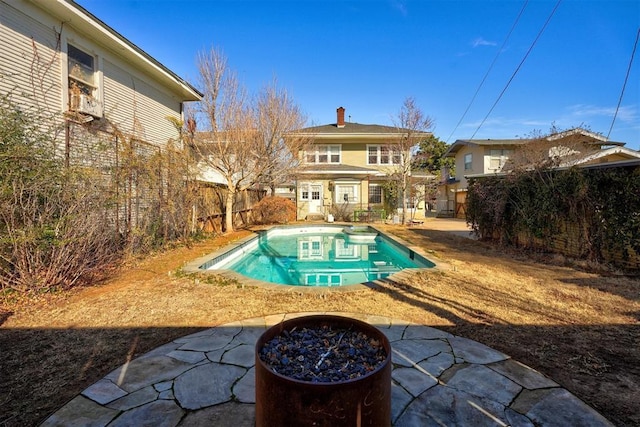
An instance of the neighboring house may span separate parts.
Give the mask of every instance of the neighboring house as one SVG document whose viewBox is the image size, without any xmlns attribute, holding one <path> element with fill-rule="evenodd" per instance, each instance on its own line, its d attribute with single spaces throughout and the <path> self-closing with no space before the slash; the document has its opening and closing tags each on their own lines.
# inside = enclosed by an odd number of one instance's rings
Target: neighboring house
<svg viewBox="0 0 640 427">
<path fill-rule="evenodd" d="M 156 60 L 72 0 L 29 1 L 25 0 L 0 0 L 0 94 L 10 94 L 15 103 L 57 116 L 58 120 L 73 124 L 72 129 L 66 128 L 67 151 L 79 144 L 84 144 L 86 139 L 95 139 L 95 131 L 105 133 L 100 137 L 115 140 L 117 134 L 134 138 L 139 142 L 161 147 L 170 139 L 178 140 L 178 130 L 166 117 L 182 120 L 183 102 L 200 100 L 202 94 Z"/>
<path fill-rule="evenodd" d="M 297 219 L 328 219 L 329 215 L 359 220 L 380 219 L 396 212 L 385 212 L 385 198 L 384 183 L 404 165 L 409 164 L 411 153 L 406 150 L 401 150 L 399 142 L 407 134 L 406 130 L 391 126 L 360 124 L 345 121 L 345 109 L 341 106 L 337 111 L 337 119 L 336 123 L 302 129 L 292 134 L 309 136 L 312 140 L 301 154 L 302 165 L 297 175 L 296 190 Z M 431 133 L 421 132 L 414 136 L 427 138 Z"/>
<path fill-rule="evenodd" d="M 120 230 L 138 223 L 145 211 L 151 211 L 160 201 L 162 191 L 143 186 L 132 167 L 125 172 L 114 173 L 127 165 L 123 153 L 131 153 L 144 159 L 150 159 L 162 152 L 171 139 L 177 149 L 181 148 L 179 125 L 183 119 L 183 103 L 202 99 L 201 93 L 159 62 L 72 0 L 0 0 L 0 95 L 8 95 L 14 104 L 45 117 L 40 124 L 43 130 L 55 130 L 57 154 L 69 165 L 79 165 L 99 171 L 102 181 L 109 191 L 119 196 L 118 205 L 114 208 L 116 227 Z"/>
<path fill-rule="evenodd" d="M 440 184 L 437 205 L 437 215 L 464 218 L 468 177 L 506 173 L 516 167 L 525 167 L 532 164 L 552 160 L 557 167 L 610 162 L 640 158 L 640 152 L 623 147 L 625 143 L 609 141 L 601 135 L 579 128 L 550 135 L 542 139 L 511 139 L 495 140 L 491 139 L 481 140 L 456 140 L 444 155 L 455 159 L 456 176 L 452 177 L 445 171 Z"/>
</svg>

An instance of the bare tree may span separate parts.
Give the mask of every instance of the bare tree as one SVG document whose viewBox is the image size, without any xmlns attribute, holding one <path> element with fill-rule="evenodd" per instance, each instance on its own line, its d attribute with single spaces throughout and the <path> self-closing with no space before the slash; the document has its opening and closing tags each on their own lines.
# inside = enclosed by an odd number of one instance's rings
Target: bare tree
<svg viewBox="0 0 640 427">
<path fill-rule="evenodd" d="M 548 133 L 544 134 L 540 131 L 534 131 L 524 139 L 522 144 L 514 150 L 502 171 L 521 171 L 546 169 L 561 166 L 572 166 L 590 154 L 597 152 L 603 146 L 609 145 L 602 135 L 592 132 L 581 126 L 565 130 L 552 125 Z"/>
<path fill-rule="evenodd" d="M 304 118 L 285 90 L 279 89 L 275 83 L 267 87 L 253 100 L 249 98 L 245 89 L 240 85 L 236 76 L 228 67 L 226 57 L 218 50 L 213 49 L 198 56 L 198 65 L 201 87 L 204 97 L 200 104 L 199 116 L 205 119 L 206 131 L 197 133 L 193 144 L 201 164 L 215 171 L 225 182 L 227 189 L 225 200 L 225 231 L 229 232 L 233 230 L 233 205 L 237 194 L 260 185 L 267 184 L 274 188 L 277 179 L 281 179 L 297 163 L 297 142 L 285 141 L 282 135 L 302 126 Z"/>
<path fill-rule="evenodd" d="M 414 98 L 410 97 L 405 99 L 397 117 L 393 120 L 400 136 L 396 139 L 390 142 L 390 148 L 391 154 L 400 157 L 395 162 L 390 174 L 395 180 L 399 190 L 399 195 L 402 205 L 402 223 L 405 223 L 407 208 L 407 194 L 409 189 L 412 166 L 412 156 L 413 152 L 421 142 L 430 137 L 429 129 L 433 126 L 433 119 L 425 115 L 422 111 L 416 104 Z"/>
<path fill-rule="evenodd" d="M 267 162 L 265 173 L 262 179 L 262 183 L 271 189 L 271 194 L 275 196 L 275 186 L 287 180 L 299 165 L 300 159 L 297 153 L 304 148 L 309 138 L 304 135 L 294 134 L 293 131 L 303 128 L 307 119 L 285 89 L 279 87 L 275 78 L 269 85 L 265 87 L 257 97 L 255 104 L 257 118 L 258 132 L 265 147 L 266 156 L 263 160 Z"/>
</svg>

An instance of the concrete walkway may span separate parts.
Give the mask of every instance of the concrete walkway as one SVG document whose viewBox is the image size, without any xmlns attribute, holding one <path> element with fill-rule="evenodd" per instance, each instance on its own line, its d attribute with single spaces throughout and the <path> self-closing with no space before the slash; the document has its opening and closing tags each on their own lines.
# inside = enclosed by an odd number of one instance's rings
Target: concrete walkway
<svg viewBox="0 0 640 427">
<path fill-rule="evenodd" d="M 474 341 L 452 335 L 437 329 L 388 318 L 350 313 L 298 313 L 257 318 L 230 323 L 177 339 L 146 354 L 117 369 L 85 390 L 44 422 L 43 426 L 224 426 L 241 427 L 254 425 L 254 347 L 257 340 L 267 327 L 289 318 L 312 314 L 333 314 L 356 318 L 377 326 L 386 334 L 392 344 L 392 421 L 394 426 L 606 426 L 613 425 L 594 410 L 550 379 L 504 354 Z"/>
</svg>

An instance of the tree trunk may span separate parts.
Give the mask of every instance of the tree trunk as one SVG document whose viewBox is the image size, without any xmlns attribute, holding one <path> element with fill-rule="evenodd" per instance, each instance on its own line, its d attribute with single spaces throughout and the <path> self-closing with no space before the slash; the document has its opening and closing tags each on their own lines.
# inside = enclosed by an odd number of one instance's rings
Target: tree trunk
<svg viewBox="0 0 640 427">
<path fill-rule="evenodd" d="M 406 172 L 403 172 L 402 181 L 401 193 L 402 201 L 402 213 L 401 218 L 403 226 L 406 222 L 407 201 L 406 200 L 407 179 Z"/>
<path fill-rule="evenodd" d="M 225 223 L 224 232 L 229 233 L 233 231 L 233 208 L 235 192 L 231 191 L 232 190 L 227 190 L 225 202 Z"/>
</svg>

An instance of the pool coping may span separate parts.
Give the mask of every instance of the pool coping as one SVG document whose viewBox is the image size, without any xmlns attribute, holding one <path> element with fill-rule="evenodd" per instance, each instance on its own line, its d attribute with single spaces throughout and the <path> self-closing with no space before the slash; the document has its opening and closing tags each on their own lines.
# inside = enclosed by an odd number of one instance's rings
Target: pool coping
<svg viewBox="0 0 640 427">
<path fill-rule="evenodd" d="M 208 270 L 199 268 L 208 261 L 246 244 L 259 236 L 258 231 L 265 232 L 275 228 L 297 228 L 307 226 L 311 227 L 353 225 L 353 223 L 335 223 L 293 224 L 278 224 L 251 230 L 253 234 L 232 242 L 217 250 L 195 259 L 182 267 L 182 271 L 187 274 L 197 274 L 219 276 L 238 282 L 241 287 L 257 287 L 295 293 L 319 293 L 357 291 L 380 286 L 375 282 L 382 281 L 396 281 L 421 272 L 440 272 L 450 269 L 446 262 L 436 261 L 419 246 L 411 244 L 405 240 L 390 233 L 382 230 L 371 224 L 367 225 L 395 243 L 403 246 L 409 250 L 414 252 L 432 263 L 434 267 L 424 268 L 406 268 L 392 274 L 386 278 L 356 284 L 337 286 L 305 286 L 278 284 L 250 278 L 234 271 L 229 269 Z"/>
</svg>

